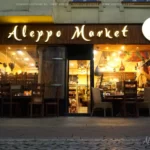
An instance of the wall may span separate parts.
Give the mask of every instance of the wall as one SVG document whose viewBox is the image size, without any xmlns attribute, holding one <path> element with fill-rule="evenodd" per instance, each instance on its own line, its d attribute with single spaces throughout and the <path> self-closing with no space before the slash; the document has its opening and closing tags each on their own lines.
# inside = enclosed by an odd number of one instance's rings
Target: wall
<svg viewBox="0 0 150 150">
<path fill-rule="evenodd" d="M 27 16 L 30 15 L 50 15 L 51 17 L 52 13 L 52 6 L 53 8 L 52 2 L 55 0 L 0 0 L 0 16 L 11 16 L 24 15 L 22 16 L 27 15 Z"/>
<path fill-rule="evenodd" d="M 51 16 L 54 18 L 54 22 L 57 23 L 142 23 L 148 18 L 149 18 L 150 9 L 150 5 L 147 4 L 143 5 L 122 5 L 121 0 L 101 0 L 102 3 L 100 5 L 90 6 L 80 6 L 82 5 L 77 6 L 73 6 L 69 4 L 69 0 L 20 0 L 10 0 L 0 0 L 0 16 L 7 16 L 24 15 L 22 16 L 28 15 L 26 16 L 35 15 Z"/>
<path fill-rule="evenodd" d="M 100 5 L 96 6 L 79 6 L 81 5 L 75 6 L 67 5 L 67 4 L 63 6 L 60 5 L 60 6 L 55 7 L 54 12 L 54 22 L 61 23 L 142 23 L 148 18 L 149 18 L 150 9 L 150 5 L 144 4 L 146 5 L 122 5 L 121 0 L 101 0 L 102 2 Z"/>
</svg>

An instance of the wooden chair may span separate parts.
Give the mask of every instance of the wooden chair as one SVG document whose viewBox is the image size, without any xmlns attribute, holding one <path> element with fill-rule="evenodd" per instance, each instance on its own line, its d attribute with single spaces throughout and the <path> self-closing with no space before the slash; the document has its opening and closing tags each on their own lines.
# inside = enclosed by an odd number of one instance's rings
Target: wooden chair
<svg viewBox="0 0 150 150">
<path fill-rule="evenodd" d="M 19 115 L 17 110 L 18 110 L 20 103 L 18 102 L 12 101 L 12 92 L 11 85 L 10 83 L 6 83 L 4 84 L 0 84 L 1 98 L 2 99 L 1 112 L 2 116 L 4 115 L 4 111 L 5 107 L 3 106 L 9 106 L 9 117 L 12 117 L 13 115 L 13 108 L 15 107 L 14 111 L 15 109 L 15 114 L 16 116 Z"/>
<path fill-rule="evenodd" d="M 145 108 L 149 110 L 149 117 L 150 115 L 150 87 L 145 87 L 144 90 L 144 101 L 142 102 L 138 102 L 138 111 L 141 109 Z"/>
<path fill-rule="evenodd" d="M 128 113 L 129 116 L 134 116 L 138 117 L 139 116 L 137 104 L 137 81 L 124 81 L 124 91 L 123 106 L 123 114 L 125 118 L 127 115 L 127 113 Z M 131 114 L 131 113 L 127 112 L 127 106 L 128 108 L 128 106 L 132 106 L 131 109 L 132 111 L 134 108 L 134 113 Z"/>
<path fill-rule="evenodd" d="M 36 83 L 38 84 L 32 84 L 31 88 L 32 92 L 31 97 L 31 102 L 29 102 L 30 117 L 35 116 L 39 116 L 39 114 L 35 114 L 35 110 L 37 109 L 34 109 L 34 105 L 35 107 L 35 108 L 39 106 L 41 107 L 40 112 L 40 116 L 42 116 L 43 118 L 44 114 L 44 96 L 45 86 L 44 84 L 40 84 Z"/>
<path fill-rule="evenodd" d="M 93 104 L 94 102 L 91 115 L 92 117 L 95 110 L 100 108 L 104 110 L 104 118 L 106 115 L 106 109 L 109 109 L 107 108 L 111 109 L 111 113 L 113 117 L 113 108 L 112 103 L 108 102 L 102 102 L 101 92 L 99 88 L 93 88 L 92 86 L 92 94 Z"/>
<path fill-rule="evenodd" d="M 53 115 L 58 117 L 59 115 L 59 104 L 60 94 L 60 90 L 61 86 L 53 86 L 52 88 L 54 89 L 55 95 L 54 101 L 51 101 L 51 100 L 45 103 L 46 112 L 46 116 L 52 116 Z M 50 111 L 48 111 L 50 107 L 53 107 L 55 110 L 56 111 L 52 114 L 48 112 Z"/>
</svg>

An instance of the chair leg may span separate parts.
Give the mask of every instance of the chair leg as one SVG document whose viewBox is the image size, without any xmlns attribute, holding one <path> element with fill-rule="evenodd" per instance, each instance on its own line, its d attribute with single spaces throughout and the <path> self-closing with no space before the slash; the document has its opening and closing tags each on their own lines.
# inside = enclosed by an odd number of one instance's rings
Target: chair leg
<svg viewBox="0 0 150 150">
<path fill-rule="evenodd" d="M 32 104 L 30 104 L 30 117 L 32 117 L 32 112 L 33 114 L 32 110 L 33 112 Z"/>
<path fill-rule="evenodd" d="M 3 118 L 3 104 L 2 102 L 1 109 L 1 115 Z"/>
<path fill-rule="evenodd" d="M 41 110 L 41 115 L 43 118 L 44 114 L 44 105 L 42 103 Z"/>
<path fill-rule="evenodd" d="M 48 107 L 46 103 L 45 106 L 45 113 L 46 117 L 48 115 L 47 112 L 48 114 L 47 110 L 48 108 L 46 107 Z"/>
<path fill-rule="evenodd" d="M 126 104 L 123 104 L 123 109 L 124 117 L 128 116 L 127 115 Z"/>
<path fill-rule="evenodd" d="M 93 108 L 92 111 L 91 116 L 93 116 L 94 110 Z"/>
<path fill-rule="evenodd" d="M 104 117 L 106 117 L 106 108 L 104 108 Z"/>
<path fill-rule="evenodd" d="M 57 104 L 56 108 L 57 106 L 57 118 L 59 115 L 59 105 Z"/>
<path fill-rule="evenodd" d="M 150 107 L 149 109 L 149 117 L 150 115 Z"/>
<path fill-rule="evenodd" d="M 136 117 L 139 117 L 139 113 L 138 108 L 136 103 Z"/>
<path fill-rule="evenodd" d="M 113 118 L 113 106 L 111 109 L 112 112 L 111 113 Z"/>
<path fill-rule="evenodd" d="M 12 104 L 10 104 L 10 111 L 9 114 L 10 112 L 10 117 L 12 117 Z"/>
</svg>

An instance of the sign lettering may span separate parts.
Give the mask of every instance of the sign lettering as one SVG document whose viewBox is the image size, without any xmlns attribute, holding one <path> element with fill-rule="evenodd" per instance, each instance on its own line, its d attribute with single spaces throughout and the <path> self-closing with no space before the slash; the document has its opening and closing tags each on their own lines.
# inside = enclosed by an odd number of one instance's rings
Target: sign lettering
<svg viewBox="0 0 150 150">
<path fill-rule="evenodd" d="M 55 38 L 56 41 L 59 38 L 66 38 L 64 37 L 63 37 L 65 32 L 67 32 L 67 36 L 69 33 L 70 39 L 68 40 L 74 40 L 79 39 L 88 42 L 93 40 L 93 38 L 105 38 L 109 39 L 118 38 L 121 36 L 123 37 L 127 37 L 128 30 L 128 26 L 127 25 L 123 26 L 124 27 L 119 30 L 113 30 L 109 28 L 99 26 L 100 28 L 100 29 L 92 30 L 86 27 L 86 25 L 78 26 L 74 26 L 74 27 L 71 33 L 65 28 L 67 30 L 59 29 L 54 31 L 54 29 L 49 30 L 45 29 L 46 30 L 38 29 L 29 29 L 27 25 L 24 25 L 21 27 L 17 25 L 9 32 L 8 37 L 8 39 L 13 38 L 17 41 L 23 41 L 23 39 L 27 38 L 31 38 L 34 42 L 38 43 L 39 42 L 43 42 L 47 43 L 48 42 L 52 39 L 50 38 Z M 21 29 L 21 33 L 20 31 Z M 19 34 L 20 33 L 22 34 Z"/>
</svg>

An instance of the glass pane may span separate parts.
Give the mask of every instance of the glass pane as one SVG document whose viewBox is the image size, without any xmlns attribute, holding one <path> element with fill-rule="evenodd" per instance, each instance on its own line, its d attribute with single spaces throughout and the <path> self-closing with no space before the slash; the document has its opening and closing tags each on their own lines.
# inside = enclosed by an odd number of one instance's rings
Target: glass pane
<svg viewBox="0 0 150 150">
<path fill-rule="evenodd" d="M 68 80 L 69 88 L 68 93 L 69 107 L 68 109 L 69 113 L 88 113 L 89 111 L 90 105 L 89 107 L 90 97 L 90 61 L 88 60 L 70 60 L 69 63 L 69 82 Z"/>
</svg>

